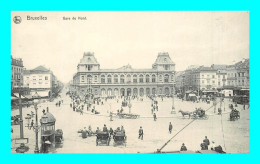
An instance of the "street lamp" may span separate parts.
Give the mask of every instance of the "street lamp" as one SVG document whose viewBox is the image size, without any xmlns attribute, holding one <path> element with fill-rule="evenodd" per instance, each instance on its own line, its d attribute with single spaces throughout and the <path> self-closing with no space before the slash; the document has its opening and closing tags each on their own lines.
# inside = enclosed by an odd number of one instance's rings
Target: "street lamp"
<svg viewBox="0 0 260 164">
<path fill-rule="evenodd" d="M 37 96 L 33 98 L 36 98 L 33 100 L 34 104 L 35 114 L 35 124 L 36 125 L 32 126 L 32 128 L 36 135 L 35 138 L 36 136 L 36 141 L 34 153 L 39 153 L 38 140 L 38 133 L 40 129 L 40 126 L 38 126 L 38 111 L 37 113 L 38 109 L 38 106 L 37 106 L 39 102 L 38 98 L 40 97 Z M 28 127 L 29 131 L 31 129 L 29 124 L 30 120 L 33 116 L 33 112 L 32 114 L 32 117 L 28 117 L 26 118 L 28 121 Z"/>
<path fill-rule="evenodd" d="M 36 134 L 36 140 L 35 151 L 33 152 L 38 153 L 39 153 L 38 140 L 38 133 L 40 129 L 40 127 L 38 125 L 38 111 L 37 113 L 38 109 L 37 105 L 39 101 L 40 100 L 34 99 L 34 103 L 35 113 L 35 124 L 36 124 L 34 128 L 34 130 Z"/>
<path fill-rule="evenodd" d="M 172 107 L 171 114 L 176 114 L 174 100 L 174 96 L 175 88 L 174 81 L 173 79 L 173 83 L 172 96 Z"/>
<path fill-rule="evenodd" d="M 21 86 L 21 79 L 18 79 L 19 83 L 18 84 L 18 88 L 17 90 L 19 94 L 19 107 L 20 123 L 20 139 L 24 139 L 23 123 L 22 107 L 22 102 L 21 97 L 23 90 L 23 88 Z M 27 145 L 26 147 L 24 143 L 21 143 L 19 147 L 16 150 L 17 153 L 24 153 L 28 151 L 29 149 L 29 148 Z M 27 142 L 28 144 L 28 139 Z"/>
</svg>

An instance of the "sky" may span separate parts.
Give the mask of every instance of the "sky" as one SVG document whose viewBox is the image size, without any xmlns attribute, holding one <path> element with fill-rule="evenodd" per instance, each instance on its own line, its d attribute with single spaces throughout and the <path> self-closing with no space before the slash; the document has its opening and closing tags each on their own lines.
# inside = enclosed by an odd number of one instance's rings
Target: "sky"
<svg viewBox="0 0 260 164">
<path fill-rule="evenodd" d="M 34 12 L 16 11 L 11 13 L 11 55 L 15 58 L 22 58 L 25 69 L 32 69 L 40 65 L 50 68 L 60 81 L 64 82 L 68 82 L 73 79 L 73 74 L 77 72 L 77 65 L 85 52 L 93 52 L 102 69 L 113 69 L 129 64 L 134 68 L 151 68 L 159 52 L 168 52 L 172 60 L 175 64 L 176 71 L 183 71 L 191 65 L 200 65 L 209 66 L 212 64 L 233 64 L 246 58 L 249 58 L 249 12 L 245 11 L 239 12 L 232 11 L 226 12 L 210 12 L 160 11 L 138 12 L 122 11 L 114 12 L 110 11 L 66 12 Z M 20 24 L 16 24 L 12 21 L 14 16 L 19 16 L 23 19 Z M 47 20 L 27 20 L 27 16 L 34 17 L 47 17 Z M 87 18 L 79 21 L 78 17 Z M 70 20 L 64 20 L 63 17 L 70 18 Z M 78 18 L 72 21 L 72 17 Z"/>
</svg>

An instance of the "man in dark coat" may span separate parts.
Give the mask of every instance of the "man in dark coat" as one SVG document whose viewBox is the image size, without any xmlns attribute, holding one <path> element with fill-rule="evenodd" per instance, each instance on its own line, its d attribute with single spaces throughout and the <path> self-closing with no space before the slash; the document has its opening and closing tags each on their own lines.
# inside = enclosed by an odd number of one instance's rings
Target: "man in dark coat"
<svg viewBox="0 0 260 164">
<path fill-rule="evenodd" d="M 184 143 L 183 143 L 181 147 L 180 151 L 187 151 L 187 149 Z"/>
<path fill-rule="evenodd" d="M 139 135 L 138 139 L 144 140 L 143 139 L 143 130 L 141 126 L 139 130 Z"/>
<path fill-rule="evenodd" d="M 205 138 L 203 141 L 204 144 L 205 142 L 206 150 L 208 150 L 208 147 L 210 144 L 209 138 L 208 140 L 206 135 Z"/>
<path fill-rule="evenodd" d="M 173 126 L 172 125 L 170 121 L 169 126 L 169 133 L 171 134 Z"/>
<path fill-rule="evenodd" d="M 108 132 L 108 130 L 105 124 L 104 123 L 103 132 Z"/>
<path fill-rule="evenodd" d="M 157 117 L 155 113 L 153 114 L 154 120 L 155 122 L 157 119 Z"/>
</svg>

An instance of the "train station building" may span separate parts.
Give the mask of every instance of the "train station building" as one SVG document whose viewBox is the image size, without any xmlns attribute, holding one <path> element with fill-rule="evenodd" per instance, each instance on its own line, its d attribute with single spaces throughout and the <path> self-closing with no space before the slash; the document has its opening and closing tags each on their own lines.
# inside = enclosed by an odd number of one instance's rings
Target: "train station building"
<svg viewBox="0 0 260 164">
<path fill-rule="evenodd" d="M 76 91 L 82 94 L 86 94 L 91 92 L 93 95 L 102 97 L 123 96 L 137 96 L 160 95 L 170 96 L 174 92 L 175 74 L 175 63 L 171 59 L 167 52 L 159 53 L 155 61 L 150 69 L 135 69 L 130 65 L 123 66 L 117 69 L 100 69 L 100 65 L 94 55 L 94 53 L 88 52 L 84 54 L 77 67 L 77 73 L 73 77 L 72 90 Z"/>
</svg>

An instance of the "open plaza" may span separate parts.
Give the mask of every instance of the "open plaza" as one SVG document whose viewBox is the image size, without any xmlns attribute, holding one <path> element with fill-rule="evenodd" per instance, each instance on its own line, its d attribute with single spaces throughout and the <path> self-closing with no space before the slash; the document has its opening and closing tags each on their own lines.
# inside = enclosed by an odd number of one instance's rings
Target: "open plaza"
<svg viewBox="0 0 260 164">
<path fill-rule="evenodd" d="M 174 98 L 176 114 L 171 114 L 172 98 L 157 99 L 158 103 L 157 119 L 155 122 L 151 111 L 151 99 L 145 98 L 141 101 L 135 100 L 131 101 L 132 106 L 131 113 L 141 116 L 136 119 L 120 119 L 117 117 L 112 117 L 113 121 L 110 120 L 110 112 L 116 113 L 121 107 L 121 98 L 118 102 L 114 99 L 102 100 L 103 104 L 95 105 L 95 109 L 101 114 L 94 114 L 86 109 L 83 109 L 83 115 L 75 111 L 70 107 L 71 101 L 70 97 L 64 93 L 67 93 L 65 88 L 60 97 L 51 102 L 48 101 L 38 104 L 38 114 L 39 120 L 43 114 L 42 110 L 48 107 L 50 112 L 56 118 L 55 129 L 63 129 L 63 144 L 58 147 L 49 150 L 49 153 L 139 153 L 152 153 L 160 149 L 169 139 L 173 138 L 161 151 L 179 151 L 182 144 L 184 142 L 188 150 L 195 151 L 200 150 L 200 145 L 206 135 L 210 142 L 214 140 L 217 145 L 221 145 L 224 150 L 228 153 L 249 153 L 249 110 L 246 105 L 246 110 L 243 109 L 243 105 L 239 105 L 235 107 L 240 113 L 241 118 L 235 121 L 229 121 L 229 115 L 231 110 L 228 105 L 233 103 L 227 98 L 222 105 L 222 116 L 214 112 L 213 103 L 208 104 L 204 102 L 199 102 L 183 101 L 177 98 Z M 127 138 L 126 146 L 114 146 L 112 138 L 110 146 L 96 146 L 96 136 L 87 137 L 83 139 L 79 130 L 91 126 L 93 131 L 98 127 L 102 129 L 105 123 L 108 128 L 116 129 L 118 127 L 124 126 Z M 35 110 L 33 106 L 28 108 L 23 108 L 24 124 L 24 134 L 25 138 L 29 138 L 29 149 L 28 153 L 33 153 L 35 146 L 35 132 L 27 127 L 29 122 L 26 122 L 25 116 Z M 207 119 L 197 119 L 185 128 L 184 127 L 192 121 L 188 116 L 183 117 L 178 111 L 181 110 L 191 112 L 200 107 L 206 111 Z M 12 141 L 11 150 L 13 153 L 20 144 L 15 144 L 15 138 L 19 138 L 20 131 L 19 125 L 13 125 Z M 138 131 L 141 125 L 144 131 L 144 136 L 143 140 L 138 139 Z M 170 121 L 173 126 L 173 130 L 170 135 L 168 128 Z M 11 115 L 19 115 L 19 110 L 12 110 Z M 60 106 L 56 106 L 56 101 L 63 101 Z M 128 113 L 130 108 L 124 107 L 124 112 Z M 217 103 L 217 109 L 221 105 Z M 39 138 L 39 146 L 41 142 Z M 175 134 L 176 136 L 172 138 Z"/>
</svg>

